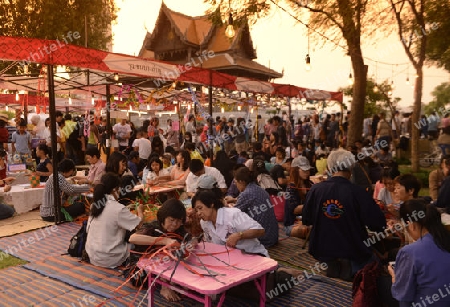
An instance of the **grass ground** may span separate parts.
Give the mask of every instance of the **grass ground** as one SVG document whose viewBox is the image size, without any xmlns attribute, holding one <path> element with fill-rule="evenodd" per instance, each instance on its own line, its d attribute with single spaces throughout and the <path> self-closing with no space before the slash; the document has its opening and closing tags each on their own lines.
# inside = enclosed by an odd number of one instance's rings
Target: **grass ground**
<svg viewBox="0 0 450 307">
<path fill-rule="evenodd" d="M 9 267 L 15 266 L 22 265 L 27 263 L 27 261 L 8 255 L 10 256 L 4 257 L 7 255 L 0 252 L 0 256 L 1 254 L 2 258 L 0 258 L 0 269 L 3 269 Z"/>
</svg>

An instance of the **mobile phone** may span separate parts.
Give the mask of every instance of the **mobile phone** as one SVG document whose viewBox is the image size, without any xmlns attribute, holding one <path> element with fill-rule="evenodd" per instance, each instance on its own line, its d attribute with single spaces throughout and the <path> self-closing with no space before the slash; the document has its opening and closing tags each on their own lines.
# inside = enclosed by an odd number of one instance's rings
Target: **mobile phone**
<svg viewBox="0 0 450 307">
<path fill-rule="evenodd" d="M 393 269 L 395 269 L 395 263 L 397 262 L 393 261 L 392 261 L 388 263 L 390 264 L 388 265 L 392 266 Z"/>
</svg>

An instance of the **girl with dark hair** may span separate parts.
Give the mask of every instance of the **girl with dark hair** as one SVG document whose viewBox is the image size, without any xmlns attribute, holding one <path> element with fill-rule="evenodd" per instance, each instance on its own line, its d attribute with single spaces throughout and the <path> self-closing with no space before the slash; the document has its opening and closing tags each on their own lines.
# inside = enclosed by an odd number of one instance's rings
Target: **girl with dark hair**
<svg viewBox="0 0 450 307">
<path fill-rule="evenodd" d="M 277 165 L 283 165 L 286 161 L 287 160 L 286 156 L 286 152 L 284 148 L 282 147 L 277 147 L 275 151 L 275 156 L 271 158 L 271 163 Z"/>
<path fill-rule="evenodd" d="M 277 148 L 281 146 L 282 146 L 281 143 L 279 135 L 277 132 L 273 131 L 270 136 L 269 138 L 270 144 L 270 153 L 272 156 L 275 155 L 276 151 Z"/>
<path fill-rule="evenodd" d="M 240 192 L 234 207 L 237 208 L 246 213 L 265 228 L 265 234 L 258 240 L 267 248 L 278 242 L 278 225 L 270 198 L 269 194 L 255 183 L 251 172 L 246 166 L 237 170 L 235 174 L 235 182 L 237 187 Z M 260 210 L 261 206 L 264 206 L 264 210 Z"/>
<path fill-rule="evenodd" d="M 129 242 L 136 245 L 135 250 L 138 254 L 139 258 L 142 252 L 148 253 L 154 251 L 164 245 L 176 245 L 181 242 L 186 234 L 185 225 L 187 213 L 183 203 L 176 199 L 170 199 L 165 201 L 157 213 L 157 220 L 143 224 L 141 228 L 131 235 Z M 176 292 L 165 286 L 162 286 L 160 292 L 161 295 L 169 301 L 179 301 L 180 298 Z M 137 262 L 139 260 L 133 261 L 133 253 L 132 256 L 132 263 Z"/>
<path fill-rule="evenodd" d="M 36 156 L 39 162 L 39 163 L 36 167 L 36 175 L 41 177 L 40 178 L 40 182 L 46 182 L 50 175 L 53 174 L 53 166 L 49 157 L 50 150 L 46 144 L 39 144 L 36 149 Z"/>
<path fill-rule="evenodd" d="M 58 165 L 58 172 L 59 190 L 65 194 L 71 195 L 75 195 L 89 191 L 90 187 L 87 185 L 77 185 L 69 184 L 66 179 L 72 176 L 76 169 L 73 161 L 69 159 L 63 159 Z M 45 186 L 44 195 L 40 209 L 41 218 L 45 221 L 55 221 L 54 191 L 53 178 L 53 173 L 49 177 Z M 84 203 L 80 202 L 75 202 L 72 204 L 62 208 L 73 218 L 85 213 Z M 59 212 L 60 220 L 65 221 L 66 217 L 63 212 Z M 66 201 L 64 196 L 62 204 Z"/>
<path fill-rule="evenodd" d="M 176 164 L 173 168 L 172 166 L 170 177 L 171 175 L 171 180 L 168 184 L 177 185 L 184 185 L 188 176 L 190 172 L 189 167 L 189 165 L 191 161 L 190 153 L 186 150 L 182 150 L 177 154 L 176 159 Z"/>
<path fill-rule="evenodd" d="M 144 169 L 143 179 L 143 183 L 149 185 L 147 186 L 151 186 L 159 184 L 159 183 L 167 181 L 171 179 L 170 174 L 167 169 L 163 169 L 163 162 L 158 158 L 155 157 L 150 159 L 146 168 L 147 172 L 146 173 Z"/>
<path fill-rule="evenodd" d="M 180 147 L 181 149 L 185 149 L 185 144 L 189 143 L 193 143 L 193 137 L 191 132 L 185 132 L 184 137 L 184 139 L 182 145 Z"/>
<path fill-rule="evenodd" d="M 449 286 L 450 266 L 450 233 L 441 222 L 440 214 L 434 206 L 426 204 L 423 200 L 417 199 L 412 199 L 403 203 L 400 208 L 400 218 L 406 222 L 406 231 L 416 241 L 400 249 L 396 257 L 395 268 L 391 265 L 388 268 L 389 272 L 392 277 L 392 295 L 399 303 L 399 307 L 408 306 L 425 306 L 425 300 L 434 306 L 441 307 L 445 307 L 450 306 Z"/>
<path fill-rule="evenodd" d="M 107 173 L 101 178 L 101 183 L 95 186 L 94 191 L 94 202 L 91 206 L 87 229 L 88 234 L 86 244 L 86 251 L 89 257 L 90 263 L 97 266 L 109 268 L 114 268 L 124 263 L 129 256 L 129 250 L 130 246 L 126 239 L 127 231 L 131 232 L 140 225 L 143 218 L 143 206 L 141 203 L 137 209 L 137 216 L 129 211 L 129 209 L 118 202 L 120 180 L 118 175 L 113 173 Z"/>
<path fill-rule="evenodd" d="M 299 156 L 292 161 L 290 172 L 290 182 L 286 190 L 287 195 L 286 197 L 284 215 L 284 223 L 286 235 L 301 238 L 306 238 L 307 235 L 310 228 L 300 223 L 295 225 L 296 216 L 301 215 L 303 210 L 303 206 L 306 201 L 306 195 L 313 184 L 310 179 L 310 173 L 311 167 L 307 158 L 302 156 Z"/>
<path fill-rule="evenodd" d="M 127 159 L 125 155 L 119 152 L 115 151 L 110 156 L 106 164 L 105 171 L 106 172 L 111 172 L 121 176 L 124 174 L 127 169 Z"/>
<path fill-rule="evenodd" d="M 391 168 L 387 167 L 383 169 L 382 177 L 381 180 L 385 188 L 381 188 L 376 199 L 377 199 L 382 202 L 386 205 L 393 204 L 397 204 L 400 202 L 397 198 L 395 192 L 395 178 L 399 176 L 400 174 L 398 170 Z"/>
</svg>

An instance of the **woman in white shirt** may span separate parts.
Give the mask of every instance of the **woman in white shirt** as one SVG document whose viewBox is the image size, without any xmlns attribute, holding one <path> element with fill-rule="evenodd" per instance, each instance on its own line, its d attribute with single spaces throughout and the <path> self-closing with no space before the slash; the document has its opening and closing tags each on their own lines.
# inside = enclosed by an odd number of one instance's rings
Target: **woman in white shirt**
<svg viewBox="0 0 450 307">
<path fill-rule="evenodd" d="M 91 206 L 90 215 L 87 225 L 87 233 L 86 250 L 91 264 L 102 267 L 113 268 L 121 265 L 129 256 L 129 245 L 126 232 L 130 232 L 137 228 L 143 221 L 143 205 L 141 204 L 137 209 L 137 216 L 129 211 L 129 209 L 118 202 L 120 179 L 117 174 L 107 173 L 101 178 L 101 183 L 95 186 L 94 193 L 94 202 Z"/>
<path fill-rule="evenodd" d="M 262 237 L 265 232 L 262 226 L 241 210 L 236 208 L 226 208 L 221 200 L 217 198 L 215 194 L 211 191 L 201 191 L 196 194 L 192 200 L 192 204 L 197 214 L 201 219 L 200 223 L 204 233 L 204 237 L 206 241 L 243 250 L 248 253 L 257 254 L 268 257 L 268 253 L 265 247 L 261 244 L 257 238 Z"/>
</svg>

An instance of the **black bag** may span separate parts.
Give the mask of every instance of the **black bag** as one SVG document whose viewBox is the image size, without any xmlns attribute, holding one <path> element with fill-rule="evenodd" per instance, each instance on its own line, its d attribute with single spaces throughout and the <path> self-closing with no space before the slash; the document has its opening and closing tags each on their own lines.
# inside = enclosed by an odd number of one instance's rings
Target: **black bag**
<svg viewBox="0 0 450 307">
<path fill-rule="evenodd" d="M 83 252 L 85 249 L 86 242 L 87 238 L 87 221 L 83 221 L 82 227 L 80 229 L 75 235 L 71 238 L 70 243 L 68 250 L 68 254 L 73 257 L 77 257 L 81 258 L 83 256 Z"/>
</svg>

